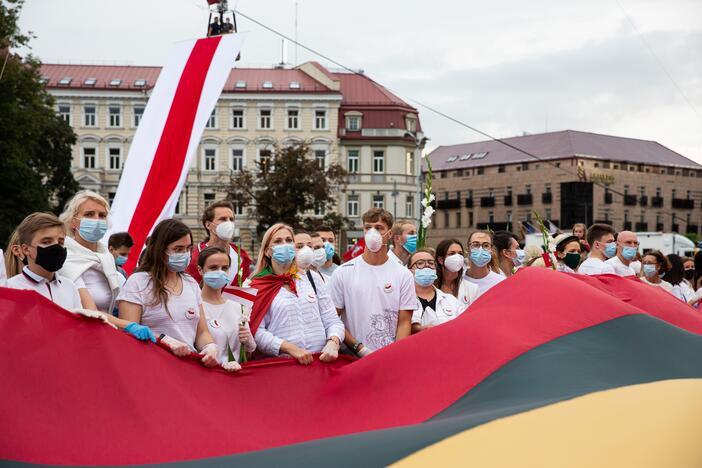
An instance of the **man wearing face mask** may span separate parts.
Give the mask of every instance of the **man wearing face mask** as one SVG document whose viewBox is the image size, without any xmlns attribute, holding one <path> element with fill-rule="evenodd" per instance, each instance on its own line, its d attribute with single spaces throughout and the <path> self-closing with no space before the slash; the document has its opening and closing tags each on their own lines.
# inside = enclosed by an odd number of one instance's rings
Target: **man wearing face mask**
<svg viewBox="0 0 702 468">
<path fill-rule="evenodd" d="M 336 241 L 334 232 L 330 227 L 322 225 L 317 227 L 316 234 L 318 234 L 323 243 L 326 255 L 326 262 L 320 267 L 318 267 L 318 271 L 330 278 L 333 273 L 339 266 L 334 262 Z"/>
<path fill-rule="evenodd" d="M 330 284 L 331 297 L 346 327 L 346 336 L 344 341 L 347 347 L 357 355 L 362 357 L 411 334 L 411 319 L 416 303 L 413 275 L 410 271 L 389 257 L 387 244 L 390 237 L 394 217 L 384 209 L 374 208 L 363 214 L 362 218 L 365 235 L 365 249 L 363 254 L 340 266 L 332 276 Z"/>
<path fill-rule="evenodd" d="M 310 233 L 311 243 L 311 247 L 313 251 L 313 259 L 311 269 L 319 274 L 325 282 L 329 282 L 330 277 L 319 270 L 327 262 L 327 253 L 324 242 L 322 239 L 320 234 L 316 232 Z"/>
<path fill-rule="evenodd" d="M 561 272 L 574 273 L 581 261 L 581 251 L 582 245 L 579 238 L 577 236 L 564 233 L 557 236 L 554 240 L 556 251 L 555 251 L 557 262 L 556 269 Z"/>
<path fill-rule="evenodd" d="M 415 225 L 409 221 L 398 221 L 392 228 L 392 237 L 393 249 L 388 252 L 389 257 L 404 266 L 406 265 L 409 258 L 416 250 L 417 246 L 417 231 Z"/>
<path fill-rule="evenodd" d="M 240 253 L 238 246 L 232 242 L 236 232 L 234 221 L 234 207 L 232 203 L 226 200 L 220 200 L 207 206 L 202 215 L 201 222 L 207 233 L 207 237 L 193 249 L 190 263 L 186 271 L 200 284 L 202 278 L 197 268 L 199 252 L 208 247 L 218 247 L 227 251 L 230 257 L 232 266 L 229 270 L 230 285 L 239 286 L 239 273 L 237 269 L 237 264 L 241 271 L 242 281 L 249 277 L 252 262 L 246 251 L 242 248 Z"/>
<path fill-rule="evenodd" d="M 298 229 L 294 233 L 295 250 L 296 254 L 295 261 L 301 273 L 305 274 L 310 282 L 315 293 L 317 292 L 317 285 L 326 282 L 320 273 L 315 270 L 315 252 L 311 235 L 307 231 Z M 323 247 L 317 250 L 324 253 Z"/>
<path fill-rule="evenodd" d="M 632 262 L 636 260 L 639 244 L 636 234 L 630 231 L 620 231 L 615 237 L 617 252 L 615 256 L 605 261 L 606 264 L 611 265 L 614 269 L 616 274 L 620 276 L 636 276 L 636 272 L 631 266 Z"/>
<path fill-rule="evenodd" d="M 470 265 L 469 269 L 465 275 L 465 279 L 478 286 L 478 297 L 500 282 L 507 278 L 495 272 L 490 268 L 493 261 L 494 247 L 493 234 L 483 231 L 475 231 L 469 237 L 468 242 Z"/>
<path fill-rule="evenodd" d="M 611 274 L 616 274 L 614 267 L 604 261 L 617 255 L 617 244 L 615 241 L 615 231 L 611 226 L 604 224 L 594 224 L 587 230 L 587 241 L 590 246 L 590 251 L 587 259 L 578 267 L 578 273 L 588 275 Z"/>
</svg>

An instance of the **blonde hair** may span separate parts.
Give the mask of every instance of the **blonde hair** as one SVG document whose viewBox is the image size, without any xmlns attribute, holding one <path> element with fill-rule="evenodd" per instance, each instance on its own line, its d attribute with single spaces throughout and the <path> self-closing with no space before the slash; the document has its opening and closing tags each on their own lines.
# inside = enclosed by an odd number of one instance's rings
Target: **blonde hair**
<svg viewBox="0 0 702 468">
<path fill-rule="evenodd" d="M 7 249 L 4 253 L 5 267 L 7 278 L 10 278 L 22 272 L 23 265 L 22 260 L 17 256 L 13 250 L 15 248 L 20 246 L 19 235 L 19 229 L 15 228 L 8 241 L 7 245 Z"/>
<path fill-rule="evenodd" d="M 98 193 L 91 190 L 81 190 L 74 195 L 67 203 L 63 211 L 59 217 L 59 219 L 64 225 L 68 236 L 73 237 L 74 233 L 73 229 L 71 227 L 71 222 L 77 215 L 83 203 L 87 201 L 94 201 L 100 204 L 105 208 L 109 215 L 110 207 L 108 201 Z"/>
<path fill-rule="evenodd" d="M 283 229 L 288 230 L 294 239 L 294 231 L 289 225 L 282 223 L 276 223 L 266 231 L 263 237 L 259 251 L 255 269 L 253 275 L 255 276 L 261 273 L 263 270 L 272 266 L 270 259 L 266 257 L 265 252 L 270 245 L 273 237 L 276 233 Z M 293 259 L 293 265 L 296 263 Z"/>
</svg>

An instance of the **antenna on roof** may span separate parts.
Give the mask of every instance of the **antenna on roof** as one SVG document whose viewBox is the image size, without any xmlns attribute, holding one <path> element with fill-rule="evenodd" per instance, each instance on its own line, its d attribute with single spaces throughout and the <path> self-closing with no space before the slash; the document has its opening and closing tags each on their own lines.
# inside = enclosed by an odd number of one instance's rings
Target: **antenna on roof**
<svg viewBox="0 0 702 468">
<path fill-rule="evenodd" d="M 287 45 L 286 41 L 283 39 L 281 40 L 280 59 L 280 63 L 275 66 L 275 68 L 277 68 L 282 69 L 286 67 L 287 63 Z"/>
</svg>

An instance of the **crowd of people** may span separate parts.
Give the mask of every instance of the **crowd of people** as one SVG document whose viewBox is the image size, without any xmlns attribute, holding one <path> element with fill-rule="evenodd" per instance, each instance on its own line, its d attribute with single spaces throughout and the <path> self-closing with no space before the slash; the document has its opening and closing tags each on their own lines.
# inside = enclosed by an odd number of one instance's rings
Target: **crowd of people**
<svg viewBox="0 0 702 468">
<path fill-rule="evenodd" d="M 104 242 L 109 228 L 110 204 L 99 194 L 86 190 L 75 194 L 59 217 L 48 213 L 32 213 L 23 220 L 9 240 L 0 271 L 0 284 L 9 288 L 33 290 L 67 310 L 78 313 L 89 311 L 139 340 L 164 343 L 177 357 L 197 353 L 205 366 L 238 371 L 243 360 L 271 357 L 292 357 L 301 364 L 310 364 L 317 355 L 321 362 L 332 362 L 342 353 L 363 357 L 396 341 L 451 320 L 470 310 L 472 304 L 485 292 L 524 268 L 552 268 L 560 272 L 589 275 L 608 274 L 634 277 L 698 308 L 702 300 L 702 251 L 694 259 L 653 251 L 641 252 L 636 234 L 629 231 L 616 232 L 609 224 L 575 225 L 571 231 L 547 240 L 547 251 L 535 245 L 524 247 L 513 232 L 476 230 L 468 235 L 465 245 L 460 239 L 443 239 L 435 248 L 417 247 L 417 228 L 411 221 L 395 222 L 390 212 L 375 207 L 362 215 L 365 246 L 361 254 L 342 264 L 336 252 L 336 238 L 333 229 L 322 225 L 310 233 L 279 222 L 266 230 L 254 265 L 248 253 L 233 243 L 236 231 L 233 204 L 224 200 L 206 206 L 201 219 L 207 239 L 194 245 L 192 231 L 178 219 L 164 219 L 153 230 L 142 252 L 132 252 L 134 243 L 128 232 L 114 233 Z M 257 296 L 251 309 L 229 298 L 225 288 L 240 285 L 257 289 Z M 135 253 L 139 261 L 130 275 L 123 268 Z"/>
</svg>

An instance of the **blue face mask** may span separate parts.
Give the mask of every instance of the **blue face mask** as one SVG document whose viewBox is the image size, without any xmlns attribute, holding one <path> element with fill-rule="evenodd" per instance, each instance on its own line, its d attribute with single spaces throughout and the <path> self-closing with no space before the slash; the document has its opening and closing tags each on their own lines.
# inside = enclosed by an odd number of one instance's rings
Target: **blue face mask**
<svg viewBox="0 0 702 468">
<path fill-rule="evenodd" d="M 403 246 L 405 250 L 411 254 L 415 252 L 417 247 L 417 235 L 409 235 L 406 240 Z"/>
<path fill-rule="evenodd" d="M 655 276 L 657 272 L 657 265 L 646 264 L 644 265 L 643 266 L 643 271 L 645 276 L 650 278 L 651 277 Z"/>
<path fill-rule="evenodd" d="M 335 248 L 334 245 L 329 242 L 324 242 L 324 248 L 326 255 L 327 262 L 328 261 L 332 259 L 335 252 Z"/>
<path fill-rule="evenodd" d="M 437 275 L 435 270 L 430 268 L 424 268 L 420 269 L 415 269 L 415 282 L 419 285 L 425 287 L 430 286 L 437 279 Z"/>
<path fill-rule="evenodd" d="M 520 249 L 515 250 L 516 255 L 512 260 L 515 267 L 518 267 L 523 265 L 526 257 L 524 250 Z"/>
<path fill-rule="evenodd" d="M 103 238 L 108 229 L 107 222 L 104 220 L 85 218 L 80 219 L 79 231 L 80 237 L 89 242 L 97 242 Z"/>
<path fill-rule="evenodd" d="M 616 254 L 617 249 L 616 242 L 612 242 L 607 244 L 606 245 L 604 253 L 604 254 L 607 258 L 611 258 L 615 256 Z"/>
<path fill-rule="evenodd" d="M 633 260 L 636 256 L 638 249 L 634 247 L 624 246 L 622 252 L 622 257 L 627 260 L 629 261 Z"/>
<path fill-rule="evenodd" d="M 290 265 L 295 257 L 295 250 L 293 244 L 281 244 L 279 245 L 274 245 L 272 248 L 272 259 L 279 264 L 284 265 Z"/>
<path fill-rule="evenodd" d="M 203 278 L 204 283 L 210 287 L 214 289 L 221 289 L 229 284 L 229 278 L 227 273 L 221 270 L 211 271 L 204 273 Z"/>
<path fill-rule="evenodd" d="M 127 262 L 128 258 L 129 257 L 125 256 L 119 255 L 115 260 L 116 265 L 121 267 L 122 266 Z"/>
<path fill-rule="evenodd" d="M 176 272 L 183 272 L 188 266 L 190 262 L 190 253 L 186 252 L 187 253 L 177 254 L 179 253 L 168 254 L 167 268 L 171 271 Z"/>
<path fill-rule="evenodd" d="M 470 256 L 470 260 L 475 266 L 479 267 L 483 267 L 488 264 L 492 260 L 492 256 L 491 252 L 482 248 L 475 249 L 471 249 Z"/>
</svg>

